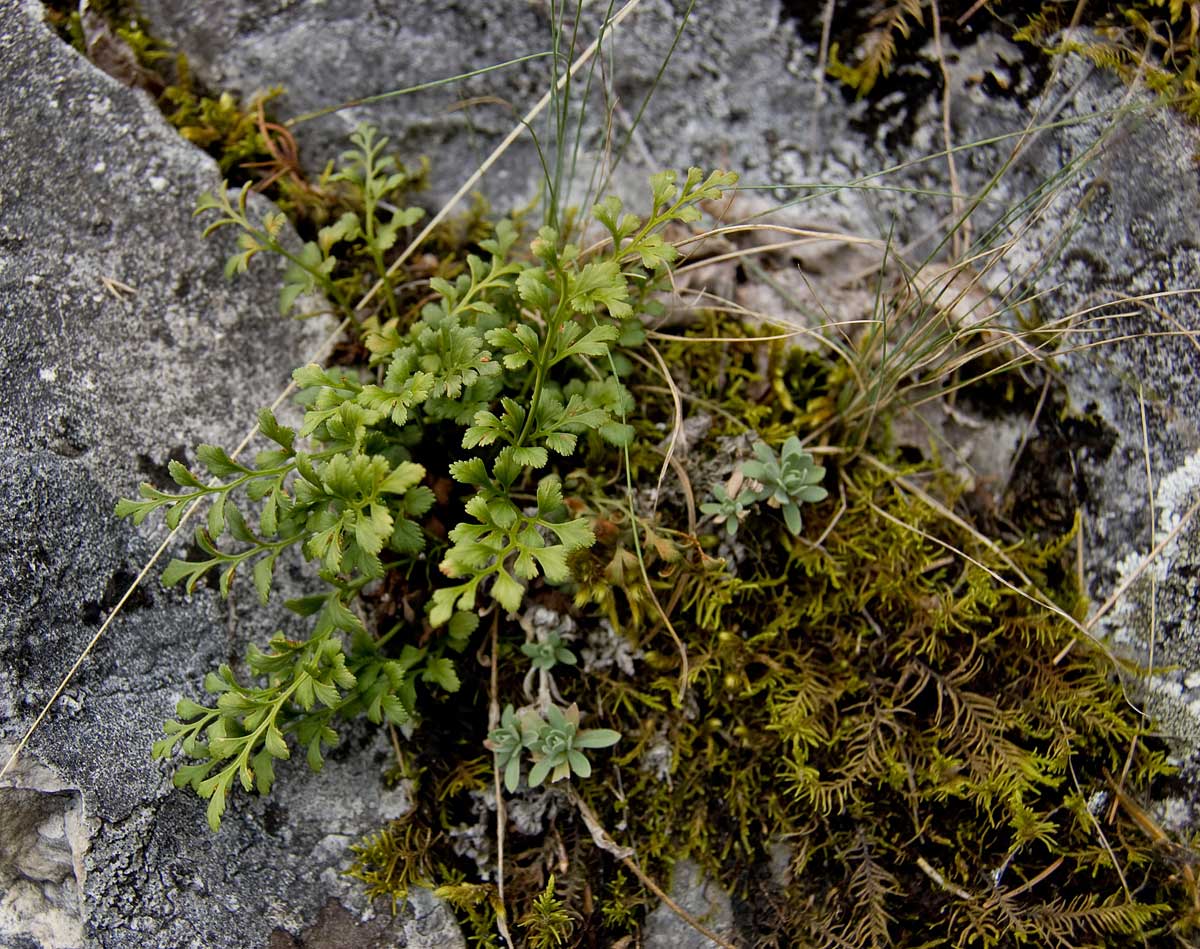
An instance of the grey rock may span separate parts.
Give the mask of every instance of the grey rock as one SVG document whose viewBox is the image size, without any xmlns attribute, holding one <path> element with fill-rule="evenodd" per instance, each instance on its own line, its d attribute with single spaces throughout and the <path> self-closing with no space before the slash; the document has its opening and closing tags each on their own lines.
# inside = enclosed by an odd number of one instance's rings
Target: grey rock
<svg viewBox="0 0 1200 949">
<path fill-rule="evenodd" d="M 1084 570 L 1092 600 L 1098 607 L 1119 590 L 1123 595 L 1097 629 L 1117 650 L 1155 668 L 1149 681 L 1131 683 L 1138 699 L 1160 723 L 1192 780 L 1200 776 L 1200 628 L 1196 611 L 1196 572 L 1200 564 L 1200 523 L 1192 518 L 1153 564 L 1146 560 L 1151 550 L 1179 526 L 1197 499 L 1200 482 L 1200 354 L 1193 335 L 1200 327 L 1196 287 L 1200 286 L 1200 184 L 1194 170 L 1200 135 L 1172 112 L 1151 108 L 1150 96 L 1129 89 L 1079 59 L 1069 59 L 1045 99 L 1061 104 L 1061 119 L 1116 114 L 1116 119 L 1072 125 L 1034 144 L 1021 173 L 1037 180 L 1096 148 L 1086 172 L 1062 190 L 1027 244 L 1011 257 L 1013 267 L 1042 258 L 1063 230 L 1070 237 L 1038 279 L 1043 312 L 1056 317 L 1081 313 L 1059 366 L 1072 411 L 1077 413 L 1074 492 L 1083 510 Z"/>
<path fill-rule="evenodd" d="M 548 32 L 545 8 L 525 3 L 494 4 L 401 2 L 382 4 L 352 3 L 301 3 L 253 0 L 226 5 L 153 1 L 139 6 L 157 33 L 186 52 L 196 75 L 214 89 L 237 91 L 244 99 L 279 86 L 286 90 L 276 109 L 282 118 L 291 118 L 345 102 L 456 75 L 546 49 Z M 340 112 L 296 126 L 295 132 L 309 170 L 320 171 L 326 161 L 346 148 L 348 134 L 363 120 L 379 125 L 405 157 L 429 156 L 439 163 L 433 201 L 453 191 L 458 170 L 476 165 L 513 125 L 517 113 L 543 94 L 544 59 L 474 79 Z M 529 169 L 538 165 L 535 151 L 527 141 L 504 158 L 489 186 L 493 194 L 512 195 L 530 186 Z M 464 105 L 482 95 L 494 98 L 484 104 Z"/>
<path fill-rule="evenodd" d="M 701 869 L 694 861 L 685 858 L 675 864 L 670 892 L 671 898 L 698 922 L 723 939 L 732 939 L 736 933 L 730 896 L 717 885 L 705 877 Z M 717 945 L 663 903 L 647 916 L 643 932 L 643 946 L 647 949 L 709 949 Z"/>
<path fill-rule="evenodd" d="M 739 170 L 750 183 L 779 185 L 790 182 L 844 180 L 869 169 L 849 123 L 864 107 L 846 108 L 836 95 L 815 109 L 814 54 L 781 17 L 777 4 L 741 0 L 704 5 L 692 14 L 666 69 L 658 76 L 688 4 L 682 0 L 644 0 L 611 35 L 616 67 L 611 80 L 621 107 L 613 119 L 613 138 L 623 142 L 651 87 L 659 82 L 627 150 L 629 171 L 617 178 L 618 191 L 637 181 L 638 197 L 644 194 L 645 175 L 663 168 L 718 163 Z M 155 32 L 187 53 L 195 74 L 214 89 L 231 89 L 246 96 L 280 86 L 286 91 L 272 106 L 284 120 L 346 101 L 476 69 L 551 48 L 549 5 L 541 2 L 493 4 L 400 0 L 386 4 L 237 0 L 180 4 L 165 0 L 147 0 L 139 5 Z M 454 84 L 343 111 L 294 127 L 307 167 L 316 171 L 345 148 L 348 134 L 361 121 L 379 126 L 403 157 L 429 156 L 435 163 L 432 201 L 447 197 L 547 89 L 551 73 L 550 59 L 541 59 Z M 481 186 L 499 208 L 519 207 L 539 192 L 543 170 L 527 135 L 512 148 Z M 604 109 L 598 75 L 591 84 L 591 118 L 584 129 L 579 178 L 585 177 L 605 146 Z M 817 216 L 827 225 L 843 219 L 870 220 L 872 204 L 855 191 L 844 191 L 822 202 Z M 593 37 L 606 4 L 585 12 L 584 36 Z M 550 158 L 554 132 L 540 120 L 533 126 Z M 479 97 L 484 104 L 458 108 Z"/>
<path fill-rule="evenodd" d="M 264 265 L 233 285 L 221 275 L 226 244 L 203 241 L 190 213 L 199 194 L 220 184 L 214 164 L 171 131 L 149 98 L 102 75 L 44 28 L 38 3 L 0 1 L 0 145 L 6 164 L 0 187 L 0 628 L 0 766 L 165 534 L 161 522 L 136 529 L 112 516 L 116 497 L 132 495 L 141 480 L 161 481 L 168 456 L 189 461 L 195 443 L 235 444 L 329 331 L 327 325 L 287 323 L 276 315 L 277 274 Z M 205 587 L 189 598 L 161 588 L 154 575 L 134 596 L 83 664 L 0 787 L 0 946 L 44 949 L 181 947 L 251 949 L 290 939 L 311 947 L 347 944 L 323 935 L 335 916 L 373 946 L 456 946 L 462 939 L 448 911 L 425 893 L 399 915 L 366 904 L 359 888 L 342 875 L 351 842 L 403 813 L 410 803 L 402 791 L 386 792 L 380 779 L 389 751 L 366 731 L 351 731 L 319 777 L 289 764 L 271 801 L 239 799 L 218 835 L 209 834 L 197 796 L 172 789 L 168 766 L 149 761 L 149 744 L 182 695 L 193 696 L 204 672 L 289 620 L 280 612 L 240 611 L 254 596 L 241 588 L 229 605 Z M 292 593 L 305 589 L 306 572 L 297 565 L 279 580 Z"/>
<path fill-rule="evenodd" d="M 46 947 L 69 947 L 83 944 L 81 881 L 85 875 L 84 859 L 93 829 L 84 819 L 82 795 L 59 780 L 52 772 L 26 759 L 15 773 L 14 786 L 0 787 L 0 894 L 0 932 L 11 937 L 27 936 L 30 944 Z"/>
</svg>

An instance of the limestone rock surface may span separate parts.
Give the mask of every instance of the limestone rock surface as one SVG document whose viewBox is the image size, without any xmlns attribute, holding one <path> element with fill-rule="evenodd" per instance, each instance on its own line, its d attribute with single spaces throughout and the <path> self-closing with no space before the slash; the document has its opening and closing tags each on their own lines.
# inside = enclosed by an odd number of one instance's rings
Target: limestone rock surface
<svg viewBox="0 0 1200 949">
<path fill-rule="evenodd" d="M 234 285 L 222 276 L 223 246 L 204 241 L 190 213 L 199 194 L 220 184 L 215 165 L 171 130 L 149 99 L 98 72 L 42 26 L 40 4 L 3 0 L 0 5 L 0 310 L 0 710 L 0 767 L 166 532 L 160 523 L 138 530 L 112 516 L 115 501 L 145 479 L 161 483 L 169 456 L 188 461 L 200 441 L 234 446 L 328 332 L 327 326 L 286 322 L 276 314 L 277 274 L 264 267 Z M 270 945 L 345 946 L 322 936 L 332 915 L 364 935 L 355 945 L 436 947 L 460 945 L 460 935 L 444 907 L 422 895 L 397 919 L 368 905 L 344 876 L 349 843 L 405 811 L 407 795 L 384 790 L 379 775 L 388 750 L 352 734 L 316 783 L 285 780 L 270 804 L 245 800 L 216 835 L 209 833 L 196 795 L 174 791 L 166 765 L 150 763 L 149 746 L 181 695 L 191 695 L 206 669 L 240 652 L 245 636 L 269 633 L 283 616 L 247 619 L 205 587 L 189 598 L 161 588 L 155 571 L 92 651 L 0 786 L 0 945 L 8 949 L 253 949 Z M 304 572 L 281 581 L 302 590 Z"/>
</svg>

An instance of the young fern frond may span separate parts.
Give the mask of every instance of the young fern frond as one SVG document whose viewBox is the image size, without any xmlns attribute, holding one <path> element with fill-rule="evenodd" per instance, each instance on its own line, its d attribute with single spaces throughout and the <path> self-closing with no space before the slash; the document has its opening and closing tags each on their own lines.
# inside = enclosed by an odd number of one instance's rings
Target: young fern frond
<svg viewBox="0 0 1200 949">
<path fill-rule="evenodd" d="M 167 737 L 154 744 L 154 757 L 168 757 L 177 743 L 188 757 L 199 758 L 199 763 L 178 767 L 175 777 L 176 787 L 188 785 L 209 802 L 207 820 L 214 831 L 219 827 L 233 781 L 237 778 L 245 791 L 269 792 L 274 780 L 273 760 L 291 757 L 284 732 L 294 727 L 293 708 L 309 713 L 317 701 L 326 708 L 336 707 L 344 690 L 354 687 L 356 679 L 346 666 L 340 643 L 331 636 L 338 625 L 347 625 L 346 610 L 327 604 L 311 639 L 297 644 L 279 637 L 272 641 L 272 652 L 264 654 L 252 648 L 247 660 L 253 672 L 266 678 L 267 684 L 259 688 L 239 685 L 228 665 L 206 677 L 205 688 L 219 697 L 213 709 L 184 699 L 177 706 L 178 721 L 166 722 Z M 321 765 L 321 744 L 336 741 L 336 733 L 325 726 L 306 736 L 308 759 L 315 771 Z"/>
<path fill-rule="evenodd" d="M 305 241 L 297 248 L 282 236 L 287 220 L 281 212 L 266 213 L 256 223 L 247 207 L 251 184 L 244 185 L 233 202 L 226 184 L 214 193 L 205 193 L 198 202 L 196 214 L 215 212 L 217 216 L 205 229 L 205 236 L 230 225 L 238 230 L 238 250 L 227 260 L 226 275 L 230 277 L 246 271 L 253 257 L 266 251 L 288 261 L 279 300 L 280 314 L 291 314 L 302 294 L 323 292 L 344 316 L 356 317 L 356 305 L 365 292 L 364 279 L 369 274 L 383 282 L 384 307 L 388 317 L 397 318 L 398 312 L 386 255 L 396 245 L 401 230 L 417 222 L 424 213 L 420 207 L 396 208 L 411 185 L 411 177 L 394 158 L 381 154 L 388 140 L 377 136 L 374 129 L 363 124 L 350 137 L 356 148 L 342 155 L 339 169 L 327 180 L 340 186 L 342 213 L 333 222 L 318 229 L 316 241 Z M 364 273 L 356 264 L 361 257 L 370 260 L 370 271 Z"/>
<path fill-rule="evenodd" d="M 379 215 L 382 207 L 392 195 L 405 189 L 410 178 L 393 157 L 382 154 L 389 138 L 378 137 L 375 128 L 362 124 L 350 137 L 355 149 L 344 153 L 341 158 L 341 169 L 330 177 L 330 182 L 342 182 L 350 186 L 356 200 L 362 207 L 362 218 L 353 211 L 345 212 L 333 226 L 322 231 L 321 245 L 327 254 L 330 246 L 338 241 L 359 242 L 374 264 L 374 276 L 382 281 L 386 312 L 390 318 L 399 317 L 396 299 L 389 276 L 385 254 L 396 244 L 401 230 L 415 224 L 425 213 L 419 208 L 391 209 L 386 220 Z"/>
<path fill-rule="evenodd" d="M 274 781 L 273 760 L 290 758 L 289 738 L 305 750 L 308 767 L 318 772 L 323 764 L 323 747 L 336 743 L 335 718 L 348 719 L 362 714 L 375 723 L 409 724 L 417 717 L 417 682 L 454 693 L 460 685 L 450 661 L 436 652 L 406 644 L 395 659 L 386 656 L 355 614 L 344 605 L 345 593 L 336 590 L 328 595 L 288 603 L 295 612 L 317 614 L 312 636 L 297 642 L 276 634 L 266 653 L 251 644 L 245 660 L 252 676 L 264 685 L 242 685 L 227 665 L 205 677 L 205 690 L 219 697 L 212 708 L 182 698 L 176 707 L 177 720 L 165 723 L 166 738 L 154 743 L 154 757 L 169 757 L 176 746 L 197 763 L 179 766 L 175 776 L 176 787 L 191 786 L 201 797 L 209 800 L 208 821 L 214 830 L 218 829 L 235 778 L 245 790 L 268 794 Z M 347 649 L 341 634 L 349 634 L 351 649 Z"/>
<path fill-rule="evenodd" d="M 212 210 L 218 214 L 217 219 L 208 224 L 203 233 L 207 236 L 224 227 L 232 226 L 240 230 L 237 239 L 238 251 L 228 258 L 225 268 L 226 277 L 232 277 L 247 270 L 253 257 L 264 252 L 275 254 L 288 262 L 279 299 L 280 315 L 290 314 L 301 294 L 322 291 L 341 308 L 349 313 L 351 303 L 347 292 L 333 276 L 337 260 L 330 255 L 331 243 L 326 238 L 337 230 L 325 229 L 325 237 L 317 242 L 307 241 L 298 249 L 290 248 L 281 237 L 287 220 L 281 212 L 271 212 L 263 216 L 257 224 L 250 218 L 247 206 L 251 185 L 247 182 L 238 193 L 236 205 L 230 200 L 228 186 L 224 182 L 219 192 L 203 194 L 197 205 L 196 215 Z"/>
</svg>

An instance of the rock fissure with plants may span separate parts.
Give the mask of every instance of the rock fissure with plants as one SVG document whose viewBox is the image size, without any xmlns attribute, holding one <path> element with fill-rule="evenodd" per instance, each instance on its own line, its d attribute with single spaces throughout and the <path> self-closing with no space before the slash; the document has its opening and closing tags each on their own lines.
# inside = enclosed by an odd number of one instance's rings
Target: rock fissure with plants
<svg viewBox="0 0 1200 949">
<path fill-rule="evenodd" d="M 250 647 L 241 677 L 225 665 L 205 679 L 208 704 L 183 698 L 153 754 L 183 753 L 174 782 L 203 796 L 215 831 L 235 790 L 269 794 L 277 762 L 300 750 L 315 771 L 347 720 L 358 716 L 405 733 L 393 778 L 412 781 L 420 801 L 410 814 L 357 849 L 352 872 L 372 894 L 402 899 L 413 884 L 437 886 L 479 944 L 494 944 L 515 918 L 528 945 L 567 945 L 580 932 L 635 935 L 641 914 L 607 828 L 620 828 L 646 865 L 665 871 L 682 847 L 751 904 L 751 924 L 765 945 L 917 945 L 933 914 L 951 946 L 1059 939 L 1064 945 L 1173 944 L 1193 927 L 1187 857 L 1146 836 L 1128 788 L 1170 778 L 1164 749 L 1146 735 L 1099 656 L 1070 624 L 1082 603 L 1063 569 L 1074 535 L 981 548 L 969 525 L 943 517 L 962 489 L 931 467 L 899 471 L 867 454 L 836 450 L 838 364 L 812 352 L 772 348 L 774 385 L 756 395 L 761 329 L 720 313 L 648 341 L 646 325 L 661 317 L 678 240 L 724 200 L 737 179 L 725 173 L 655 174 L 645 219 L 608 197 L 591 210 L 599 235 L 544 226 L 529 240 L 507 219 L 421 277 L 388 274 L 388 256 L 419 212 L 402 210 L 407 177 L 367 126 L 331 181 L 347 207 L 297 249 L 285 244 L 280 216 L 252 217 L 242 192 L 205 195 L 199 211 L 240 232 L 230 275 L 268 252 L 288 260 L 280 307 L 286 313 L 317 289 L 354 322 L 361 364 L 296 370 L 304 422 L 294 431 L 266 410 L 258 418 L 267 446 L 245 465 L 212 445 L 196 450 L 203 473 L 172 462 L 175 494 L 148 486 L 117 509 L 138 521 L 159 510 L 173 526 L 195 500 L 211 501 L 195 539 L 203 558 L 170 563 L 163 580 L 192 587 L 214 572 L 226 594 L 240 568 L 266 602 L 278 559 L 292 546 L 316 569 L 327 590 L 287 604 L 313 621 L 311 637 Z M 512 808 L 570 782 L 586 809 L 573 819 L 569 795 L 509 840 L 504 866 L 473 883 L 456 846 L 469 800 L 486 840 L 493 770 Z M 657 420 L 672 417 L 673 397 L 643 352 L 658 346 L 675 390 L 709 419 L 701 444 L 688 449 L 703 465 L 667 486 Z M 624 669 L 578 662 L 579 637 L 623 639 L 636 650 Z M 784 878 L 756 883 L 744 875 L 779 840 L 797 840 Z M 538 832 L 568 848 L 558 871 L 539 857 Z M 1095 831 L 1106 807 L 1118 822 L 1120 854 Z M 389 289 L 365 315 L 354 308 L 376 279 Z M 1016 584 L 1053 596 L 1060 617 Z M 739 444 L 731 461 L 704 446 Z M 636 499 L 650 487 L 658 498 L 648 511 Z M 1131 885 L 1123 861 L 1147 868 Z M 826 434 L 806 450 L 800 431 Z M 1055 894 L 1033 892 L 1051 874 Z M 474 859 L 497 860 L 494 842 Z"/>
<path fill-rule="evenodd" d="M 173 99 L 193 141 L 229 149 L 226 168 L 275 189 L 285 213 L 252 209 L 249 184 L 204 195 L 197 210 L 208 230 L 237 233 L 227 275 L 282 259 L 281 315 L 332 311 L 352 326 L 334 364 L 295 370 L 302 419 L 292 428 L 267 409 L 257 416 L 264 447 L 247 463 L 212 445 L 168 466 L 178 491 L 147 485 L 117 511 L 139 523 L 156 513 L 173 529 L 193 503 L 208 504 L 190 559 L 172 561 L 162 579 L 191 591 L 210 581 L 226 596 L 245 578 L 267 603 L 276 571 L 299 556 L 319 578 L 321 590 L 286 604 L 312 625 L 304 638 L 278 635 L 204 677 L 204 693 L 181 699 L 152 755 L 175 760 L 174 783 L 203 797 L 214 832 L 242 794 L 271 795 L 279 763 L 302 753 L 313 772 L 360 717 L 386 730 L 396 758 L 382 780 L 411 790 L 413 810 L 355 847 L 350 874 L 395 906 L 416 886 L 437 887 L 474 945 L 560 946 L 635 941 L 674 864 L 687 855 L 733 894 L 741 933 L 756 946 L 1187 946 L 1200 925 L 1194 850 L 1160 828 L 1153 801 L 1182 788 L 1163 741 L 1128 702 L 1122 673 L 1083 631 L 1088 606 L 1073 571 L 1079 519 L 1031 520 L 1013 490 L 999 491 L 992 509 L 942 468 L 936 450 L 917 461 L 897 433 L 901 421 L 945 389 L 950 410 L 982 388 L 1027 405 L 1054 388 L 1055 320 L 1039 313 L 1024 345 L 995 341 L 1003 319 L 1025 321 L 1034 305 L 1018 288 L 1003 298 L 1000 319 L 961 320 L 963 292 L 884 260 L 866 330 L 833 334 L 820 350 L 792 348 L 790 328 L 712 299 L 681 317 L 671 288 L 691 261 L 680 253 L 730 218 L 738 177 L 721 171 L 654 174 L 641 217 L 610 195 L 534 229 L 527 213 L 490 223 L 480 210 L 433 234 L 428 253 L 397 270 L 391 265 L 424 213 L 411 198 L 426 173 L 407 170 L 370 125 L 355 131 L 349 152 L 317 182 L 306 181 L 261 102 L 245 113 L 230 99 L 198 99 L 181 59 Z M 906 37 L 926 4 L 901 3 L 885 28 Z M 866 94 L 875 81 L 842 65 L 833 49 L 832 74 Z M 1166 22 L 1186 25 L 1184 4 L 1155 4 Z M 976 252 L 1003 239 L 1002 227 L 981 234 Z M 153 48 L 139 26 L 126 39 Z"/>
</svg>

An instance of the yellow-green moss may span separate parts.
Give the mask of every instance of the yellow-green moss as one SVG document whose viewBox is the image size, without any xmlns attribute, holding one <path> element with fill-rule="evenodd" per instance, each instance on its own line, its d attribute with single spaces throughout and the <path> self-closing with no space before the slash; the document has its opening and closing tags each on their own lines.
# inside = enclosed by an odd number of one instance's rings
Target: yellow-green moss
<svg viewBox="0 0 1200 949">
<path fill-rule="evenodd" d="M 891 468 L 864 455 L 840 468 L 831 460 L 830 499 L 806 512 L 806 535 L 794 539 L 768 514 L 722 549 L 718 538 L 688 535 L 685 495 L 673 474 L 660 494 L 657 518 L 632 521 L 602 474 L 580 472 L 569 486 L 595 523 L 598 545 L 575 558 L 578 618 L 585 633 L 604 617 L 642 652 L 632 678 L 610 668 L 555 677 L 566 701 L 603 712 L 588 723 L 621 731 L 624 739 L 577 790 L 652 875 L 666 880 L 673 862 L 686 853 L 731 891 L 743 909 L 740 919 L 764 946 L 1175 946 L 1195 933 L 1191 854 L 1148 833 L 1151 802 L 1172 789 L 1166 751 L 1125 698 L 1116 668 L 1068 619 L 1085 611 L 1072 582 L 1073 533 L 1039 543 L 1012 535 L 1001 548 L 987 546 L 901 485 Z M 680 342 L 663 346 L 689 412 L 709 413 L 713 424 L 688 449 L 692 492 L 706 493 L 732 438 L 754 431 L 770 440 L 833 416 L 845 381 L 834 365 L 810 354 L 784 352 L 765 360 L 761 342 L 715 346 Z M 653 901 L 616 861 L 598 849 L 564 800 L 542 838 L 510 837 L 506 871 L 510 913 L 529 914 L 553 867 L 562 901 L 579 919 L 572 938 L 608 944 L 637 931 L 639 917 Z M 476 754 L 484 721 L 437 725 L 436 709 L 428 717 L 438 736 L 419 758 L 423 791 L 437 801 L 437 822 L 450 827 L 492 783 L 485 768 L 448 791 L 455 756 Z M 680 660 L 640 583 L 632 533 L 637 529 L 653 586 L 689 652 L 689 693 L 681 707 L 674 702 Z M 672 411 L 671 397 L 640 370 L 631 380 L 648 433 Z M 933 470 L 909 467 L 901 476 L 953 508 L 956 489 Z M 489 672 L 480 667 L 454 700 L 457 707 L 484 707 Z M 694 336 L 749 337 L 746 327 L 716 319 L 689 332 Z M 662 457 L 645 447 L 633 463 L 643 484 L 655 479 Z M 782 842 L 791 854 L 786 879 L 770 879 L 763 869 Z M 488 933 L 486 900 L 464 916 L 474 932 Z M 439 859 L 452 875 L 471 871 L 444 847 Z M 560 612 L 571 606 L 560 593 L 545 591 L 538 599 Z M 1066 617 L 1030 600 L 1047 596 Z M 501 675 L 501 695 L 521 688 Z"/>
<path fill-rule="evenodd" d="M 1100 67 L 1114 71 L 1128 81 L 1137 77 L 1193 121 L 1200 121 L 1200 6 L 1192 0 L 1105 0 L 1084 4 L 1078 25 L 1094 30 L 1094 39 L 1051 42 L 1054 37 L 1072 23 L 1077 4 L 1022 0 L 997 0 L 975 9 L 971 22 L 976 30 L 991 29 L 1043 48 L 1050 56 L 1077 52 Z M 933 34 L 929 0 L 880 0 L 864 4 L 837 4 L 838 15 L 852 17 L 859 28 L 852 42 L 833 43 L 829 51 L 827 72 L 864 97 L 901 62 L 912 58 Z M 938 1 L 943 32 L 954 32 L 964 11 L 961 5 Z"/>
</svg>

